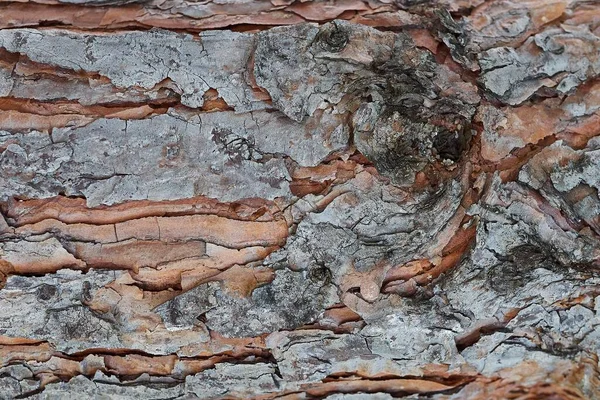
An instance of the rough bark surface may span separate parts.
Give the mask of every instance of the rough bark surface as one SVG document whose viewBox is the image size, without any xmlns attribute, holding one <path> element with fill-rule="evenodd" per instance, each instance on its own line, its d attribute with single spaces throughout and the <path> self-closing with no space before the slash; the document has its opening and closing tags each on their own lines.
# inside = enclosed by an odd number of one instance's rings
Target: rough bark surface
<svg viewBox="0 0 600 400">
<path fill-rule="evenodd" d="M 600 3 L 590 0 L 395 0 L 269 1 L 107 0 L 1 0 L 0 17 L 0 399 L 193 399 L 388 399 L 394 397 L 442 399 L 600 399 Z"/>
</svg>

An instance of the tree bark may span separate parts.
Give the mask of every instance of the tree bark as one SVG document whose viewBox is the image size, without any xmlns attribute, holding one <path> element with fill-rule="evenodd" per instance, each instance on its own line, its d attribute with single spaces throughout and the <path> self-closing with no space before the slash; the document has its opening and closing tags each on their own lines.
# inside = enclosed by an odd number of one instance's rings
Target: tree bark
<svg viewBox="0 0 600 400">
<path fill-rule="evenodd" d="M 386 399 L 394 397 L 442 399 L 600 399 L 600 197 L 600 5 L 594 0 L 438 0 L 226 1 L 148 0 L 2 0 L 0 8 L 0 398 L 217 399 Z"/>
</svg>

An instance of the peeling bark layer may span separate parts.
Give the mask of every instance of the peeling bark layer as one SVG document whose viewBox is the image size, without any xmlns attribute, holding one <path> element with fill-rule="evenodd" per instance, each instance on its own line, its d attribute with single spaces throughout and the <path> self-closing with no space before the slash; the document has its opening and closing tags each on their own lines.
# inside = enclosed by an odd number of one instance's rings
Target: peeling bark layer
<svg viewBox="0 0 600 400">
<path fill-rule="evenodd" d="M 128 398 L 385 399 L 397 397 L 443 399 L 600 399 L 600 45 L 600 6 L 592 1 L 565 0 L 495 1 L 206 1 L 41 0 L 0 2 L 0 398 Z"/>
</svg>

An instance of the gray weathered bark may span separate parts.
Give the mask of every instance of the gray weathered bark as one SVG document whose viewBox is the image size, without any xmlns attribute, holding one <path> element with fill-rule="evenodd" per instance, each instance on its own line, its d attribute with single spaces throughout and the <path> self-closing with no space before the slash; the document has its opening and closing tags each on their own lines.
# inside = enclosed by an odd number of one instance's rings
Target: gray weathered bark
<svg viewBox="0 0 600 400">
<path fill-rule="evenodd" d="M 247 2 L 48 0 L 0 3 L 0 398 L 276 398 L 381 399 L 418 396 L 435 399 L 600 399 L 600 273 L 600 4 L 589 0 L 409 1 L 347 0 L 303 2 L 280 0 Z"/>
</svg>

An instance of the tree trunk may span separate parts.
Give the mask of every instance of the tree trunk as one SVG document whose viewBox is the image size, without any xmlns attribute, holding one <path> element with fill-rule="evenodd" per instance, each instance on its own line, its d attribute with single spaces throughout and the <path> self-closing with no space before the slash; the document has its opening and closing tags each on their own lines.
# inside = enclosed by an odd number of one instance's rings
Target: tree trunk
<svg viewBox="0 0 600 400">
<path fill-rule="evenodd" d="M 382 399 L 397 397 L 442 399 L 600 399 L 600 199 L 600 5 L 594 0 L 448 0 L 216 1 L 158 0 L 1 0 L 0 9 L 0 398 L 81 399 L 277 398 Z"/>
</svg>

